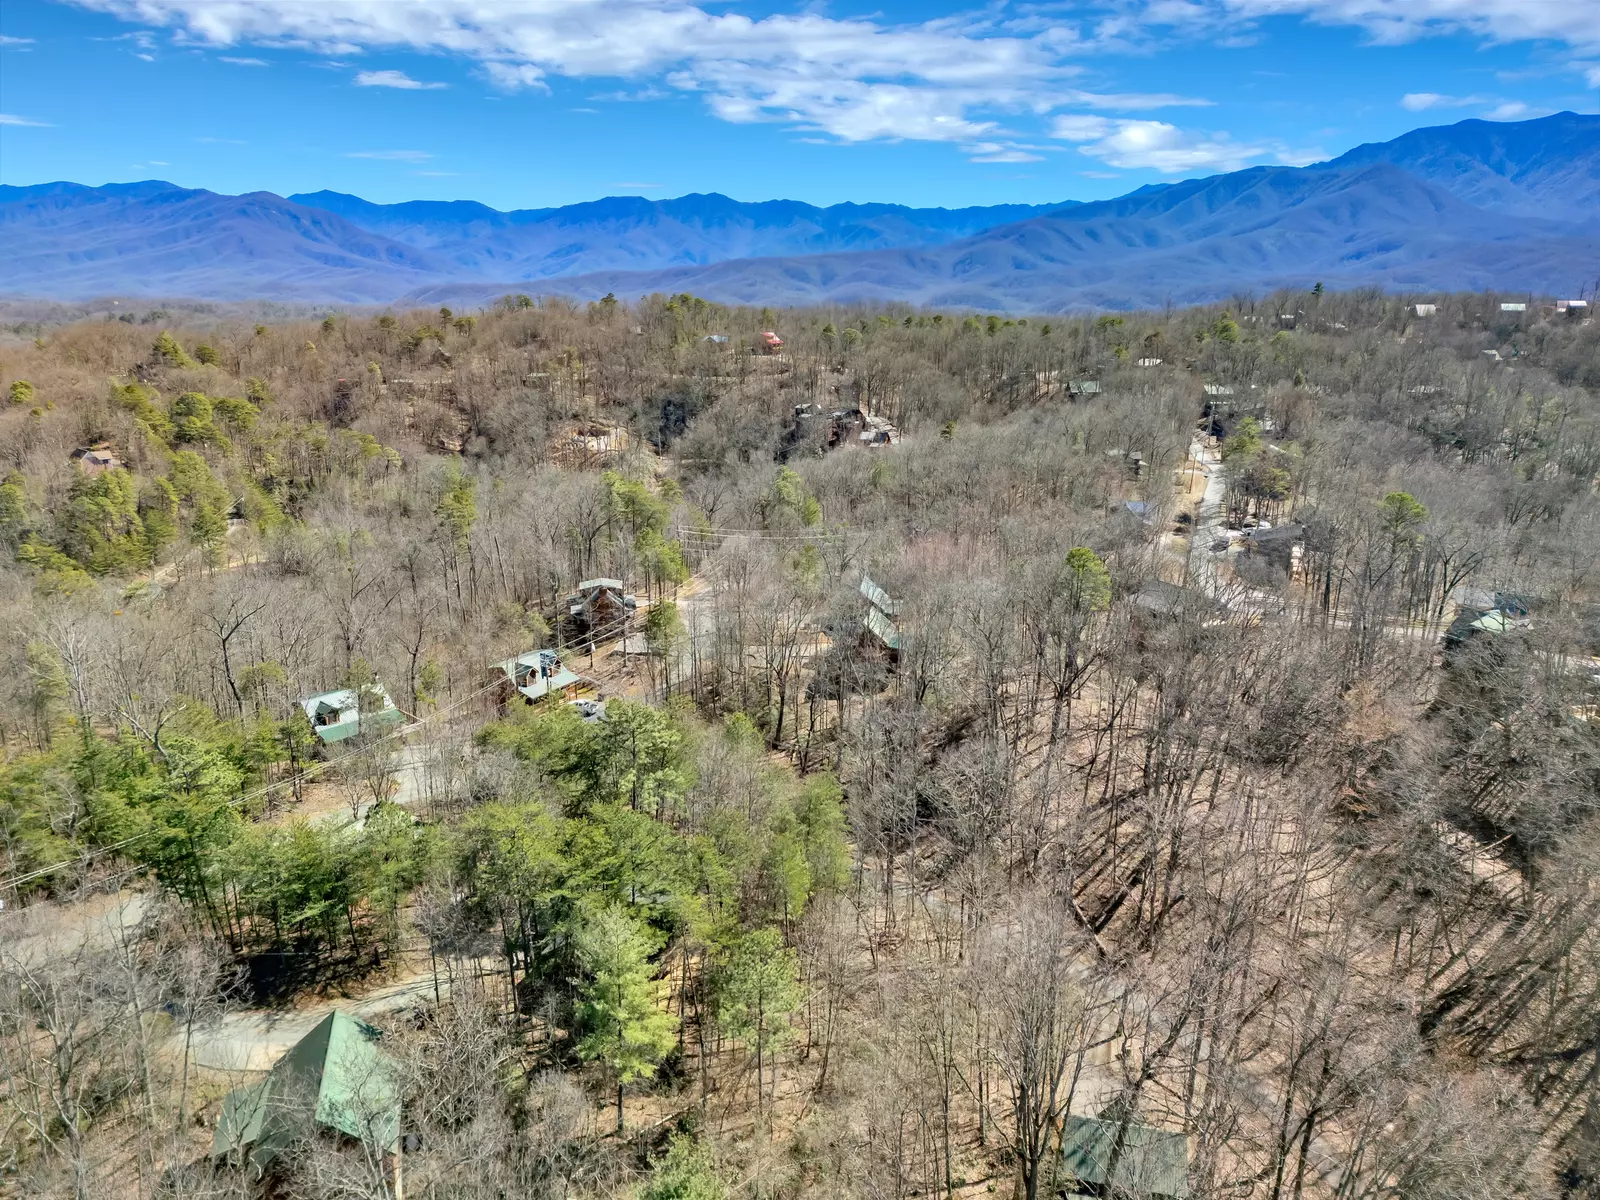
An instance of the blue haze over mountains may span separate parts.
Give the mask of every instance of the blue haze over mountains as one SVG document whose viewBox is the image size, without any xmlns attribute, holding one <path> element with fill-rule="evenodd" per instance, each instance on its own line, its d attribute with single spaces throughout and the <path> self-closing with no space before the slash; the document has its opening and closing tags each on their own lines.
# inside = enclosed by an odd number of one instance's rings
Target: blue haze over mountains
<svg viewBox="0 0 1600 1200">
<path fill-rule="evenodd" d="M 355 304 L 487 302 L 508 292 L 559 293 L 579 298 L 686 290 L 723 302 L 783 304 L 862 300 L 1039 312 L 1199 302 L 1321 279 L 1329 287 L 1376 285 L 1393 290 L 1482 289 L 1575 294 L 1600 278 L 1600 116 L 1564 113 L 1516 124 L 1475 121 L 1418 130 L 1306 168 L 1262 167 L 1139 190 L 1111 201 L 943 210 L 875 204 L 742 203 L 714 193 L 660 201 L 618 196 L 560 208 L 502 212 L 468 201 L 380 205 L 339 193 L 225 196 L 155 181 L 94 187 L 65 183 L 0 188 L 0 292 L 57 300 L 114 295 L 230 300 L 267 299 Z"/>
</svg>

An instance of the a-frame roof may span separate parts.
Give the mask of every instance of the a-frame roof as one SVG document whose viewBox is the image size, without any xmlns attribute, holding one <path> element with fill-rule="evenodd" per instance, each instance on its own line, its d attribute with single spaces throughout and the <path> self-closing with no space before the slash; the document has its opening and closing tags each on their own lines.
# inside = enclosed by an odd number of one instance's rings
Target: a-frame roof
<svg viewBox="0 0 1600 1200">
<path fill-rule="evenodd" d="M 1124 1121 L 1102 1118 L 1068 1117 L 1064 1126 L 1062 1144 L 1063 1167 L 1077 1182 L 1110 1192 L 1134 1196 L 1168 1197 L 1180 1200 L 1188 1196 L 1188 1143 L 1184 1134 L 1165 1131 L 1131 1121 Z M 1114 1179 L 1107 1179 L 1115 1158 Z"/>
<path fill-rule="evenodd" d="M 316 1127 L 334 1130 L 387 1151 L 393 1151 L 399 1138 L 399 1099 L 391 1063 L 378 1047 L 378 1030 L 337 1010 L 326 1017 L 280 1059 L 264 1079 L 227 1094 L 213 1140 L 212 1157 L 243 1156 L 260 1172 Z"/>
</svg>

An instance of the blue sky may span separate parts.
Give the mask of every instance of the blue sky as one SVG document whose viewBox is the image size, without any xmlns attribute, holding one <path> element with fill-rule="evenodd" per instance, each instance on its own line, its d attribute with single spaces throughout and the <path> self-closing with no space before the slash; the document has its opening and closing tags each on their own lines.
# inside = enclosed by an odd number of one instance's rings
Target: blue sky
<svg viewBox="0 0 1600 1200">
<path fill-rule="evenodd" d="M 878 201 L 944 206 L 1102 198 L 1149 183 L 1269 163 L 1306 163 L 1419 126 L 1475 117 L 1509 119 L 1600 107 L 1600 0 L 1089 0 L 1078 2 L 740 4 L 682 0 L 5 0 L 0 6 L 0 183 L 160 179 L 221 192 L 343 190 L 377 201 L 470 198 L 501 208 L 553 206 L 617 193 L 662 197 L 716 190 L 744 200 Z"/>
</svg>

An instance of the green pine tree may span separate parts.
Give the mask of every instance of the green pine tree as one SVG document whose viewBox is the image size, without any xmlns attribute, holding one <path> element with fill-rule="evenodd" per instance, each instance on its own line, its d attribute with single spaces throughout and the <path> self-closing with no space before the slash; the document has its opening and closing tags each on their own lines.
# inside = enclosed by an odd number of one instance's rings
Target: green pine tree
<svg viewBox="0 0 1600 1200">
<path fill-rule="evenodd" d="M 650 1179 L 640 1195 L 640 1200 L 724 1200 L 728 1189 L 718 1178 L 713 1158 L 708 1148 L 689 1136 L 680 1134 L 672 1139 L 666 1155 L 654 1165 Z"/>
<path fill-rule="evenodd" d="M 175 367 L 193 367 L 195 364 L 169 332 L 162 331 L 153 345 L 151 353 L 152 361 Z"/>
<path fill-rule="evenodd" d="M 626 1083 L 653 1076 L 658 1066 L 675 1045 L 677 1019 L 657 1004 L 653 968 L 648 959 L 658 944 L 648 929 L 632 919 L 621 906 L 613 905 L 590 914 L 579 929 L 578 952 L 588 977 L 581 985 L 582 998 L 576 1010 L 581 1036 L 576 1048 L 581 1059 L 602 1062 L 616 1074 L 617 1132 L 623 1131 L 623 1096 Z"/>
<path fill-rule="evenodd" d="M 718 1024 L 726 1034 L 744 1041 L 754 1051 L 757 1080 L 757 1109 L 762 1110 L 765 1067 L 775 1050 L 793 1037 L 790 1018 L 803 999 L 798 979 L 798 959 L 795 950 L 785 946 L 777 929 L 760 929 L 747 934 L 736 943 L 716 982 L 716 1007 Z M 772 1073 L 772 1095 L 776 1093 L 776 1067 Z"/>
</svg>

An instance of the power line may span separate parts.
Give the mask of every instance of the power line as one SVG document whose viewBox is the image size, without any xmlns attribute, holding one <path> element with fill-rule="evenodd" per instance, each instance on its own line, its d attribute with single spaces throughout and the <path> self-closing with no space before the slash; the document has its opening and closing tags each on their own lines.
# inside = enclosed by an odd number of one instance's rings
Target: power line
<svg viewBox="0 0 1600 1200">
<path fill-rule="evenodd" d="M 0 890 L 10 889 L 74 865 L 87 865 L 106 855 L 155 835 L 159 829 L 151 828 L 106 846 L 98 847 L 88 853 L 0 881 Z M 340 756 L 309 764 L 288 777 L 246 792 L 228 802 L 229 807 L 239 807 L 295 780 L 303 781 L 330 767 L 341 764 L 358 756 L 363 750 L 355 750 Z M 417 729 L 441 718 L 473 700 L 500 686 L 503 681 L 495 680 L 425 718 L 373 739 L 364 748 L 407 736 Z"/>
<path fill-rule="evenodd" d="M 857 527 L 834 527 L 807 531 L 780 531 L 753 529 L 718 529 L 714 530 L 680 529 L 677 534 L 680 541 L 687 539 L 703 542 L 741 538 L 758 541 L 810 541 L 834 536 L 865 535 L 876 535 L 880 530 Z"/>
<path fill-rule="evenodd" d="M 114 843 L 96 848 L 76 857 L 0 880 L 0 891 L 9 890 L 73 866 L 86 866 L 101 858 L 155 835 L 159 829 L 151 828 Z M 325 770 L 353 759 L 362 752 L 358 750 L 336 757 L 309 764 L 288 777 L 251 790 L 229 801 L 229 807 L 239 807 L 296 780 L 304 781 Z M 409 735 L 423 726 L 438 720 L 473 700 L 501 686 L 504 681 L 497 679 L 436 712 L 368 742 L 369 747 Z M 626 631 L 631 615 L 626 613 L 586 635 L 592 646 Z"/>
</svg>

